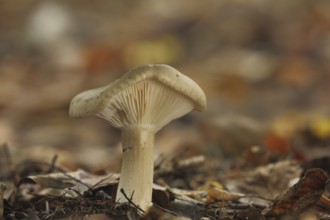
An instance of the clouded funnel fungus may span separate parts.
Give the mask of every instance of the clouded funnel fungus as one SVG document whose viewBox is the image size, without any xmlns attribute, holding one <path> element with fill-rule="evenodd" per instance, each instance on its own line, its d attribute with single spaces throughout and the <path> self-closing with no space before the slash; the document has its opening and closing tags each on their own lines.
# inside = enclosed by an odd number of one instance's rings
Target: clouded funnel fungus
<svg viewBox="0 0 330 220">
<path fill-rule="evenodd" d="M 175 69 L 167 65 L 160 64 L 158 65 L 147 65 L 136 68 L 128 72 L 121 78 L 108 85 L 83 92 L 74 97 L 70 105 L 69 113 L 71 117 L 81 117 L 95 115 L 109 121 L 111 125 L 121 129 L 122 137 L 123 158 L 121 171 L 121 175 L 117 192 L 116 200 L 122 203 L 128 202 L 119 189 L 123 189 L 126 195 L 130 197 L 132 195 L 132 201 L 146 211 L 151 205 L 153 177 L 153 150 L 155 133 L 172 120 L 181 117 L 194 109 L 202 112 L 206 107 L 206 98 L 204 93 L 200 87 L 192 80 Z"/>
</svg>

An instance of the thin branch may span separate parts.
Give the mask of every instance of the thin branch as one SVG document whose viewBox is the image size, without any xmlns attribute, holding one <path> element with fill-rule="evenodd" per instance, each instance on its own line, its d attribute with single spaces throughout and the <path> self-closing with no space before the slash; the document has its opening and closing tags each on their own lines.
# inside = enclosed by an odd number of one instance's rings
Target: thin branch
<svg viewBox="0 0 330 220">
<path fill-rule="evenodd" d="M 174 212 L 170 210 L 164 208 L 154 203 L 153 206 L 154 206 L 160 209 L 165 212 L 172 214 L 173 216 L 177 216 L 179 215 Z"/>
<path fill-rule="evenodd" d="M 134 191 L 129 199 L 129 197 L 128 197 L 123 188 L 121 188 L 120 191 L 122 193 L 129 203 L 129 205 L 131 205 L 141 212 L 144 213 L 144 210 L 142 209 L 132 201 L 132 198 L 134 194 Z"/>
</svg>

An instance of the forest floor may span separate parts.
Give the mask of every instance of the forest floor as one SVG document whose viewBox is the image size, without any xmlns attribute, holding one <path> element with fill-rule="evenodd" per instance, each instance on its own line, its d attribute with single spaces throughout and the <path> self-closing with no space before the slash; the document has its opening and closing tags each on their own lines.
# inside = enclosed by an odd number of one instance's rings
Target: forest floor
<svg viewBox="0 0 330 220">
<path fill-rule="evenodd" d="M 0 212 L 4 219 L 198 219 L 268 219 L 301 220 L 330 219 L 330 64 L 330 5 L 328 1 L 291 0 L 265 1 L 219 1 L 207 0 L 193 3 L 188 0 L 166 2 L 145 0 L 134 3 L 128 0 L 114 2 L 103 0 L 95 2 L 70 0 L 62 1 L 14 0 L 0 2 Z M 132 202 L 122 206 L 115 201 L 115 194 L 119 177 L 122 155 L 120 132 L 104 121 L 96 118 L 70 119 L 68 113 L 70 99 L 82 91 L 108 84 L 136 66 L 150 63 L 164 63 L 174 67 L 198 83 L 207 96 L 207 111 L 193 112 L 171 123 L 158 132 L 155 141 L 155 158 L 153 207 L 145 214 Z M 129 202 L 132 195 L 126 195 Z"/>
</svg>

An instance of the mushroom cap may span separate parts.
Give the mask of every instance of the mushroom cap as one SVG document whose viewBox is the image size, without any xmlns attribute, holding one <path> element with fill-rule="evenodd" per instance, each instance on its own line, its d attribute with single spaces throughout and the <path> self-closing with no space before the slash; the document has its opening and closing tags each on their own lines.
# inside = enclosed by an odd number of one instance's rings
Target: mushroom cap
<svg viewBox="0 0 330 220">
<path fill-rule="evenodd" d="M 155 64 L 153 65 L 146 65 L 135 68 L 128 72 L 121 78 L 108 85 L 94 89 L 88 90 L 79 94 L 72 99 L 70 106 L 69 113 L 71 117 L 82 117 L 96 115 L 109 121 L 114 126 L 119 128 L 123 127 L 141 125 L 156 126 L 156 131 L 174 119 L 180 117 L 194 109 L 198 111 L 203 111 L 206 107 L 206 98 L 204 92 L 195 82 L 172 67 L 164 64 Z"/>
</svg>

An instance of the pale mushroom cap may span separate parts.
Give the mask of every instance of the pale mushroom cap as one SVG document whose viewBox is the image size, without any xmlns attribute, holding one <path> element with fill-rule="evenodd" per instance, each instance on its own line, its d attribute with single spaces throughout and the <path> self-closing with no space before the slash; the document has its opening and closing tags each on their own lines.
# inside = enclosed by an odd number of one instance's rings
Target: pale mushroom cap
<svg viewBox="0 0 330 220">
<path fill-rule="evenodd" d="M 128 72 L 121 78 L 106 86 L 86 91 L 75 96 L 71 102 L 69 112 L 71 117 L 80 117 L 96 115 L 109 121 L 114 126 L 119 128 L 123 127 L 139 125 L 154 126 L 158 130 L 172 120 L 176 118 L 180 117 L 194 109 L 201 111 L 205 110 L 206 106 L 206 98 L 204 92 L 195 82 L 172 67 L 162 64 L 155 65 L 147 65 L 135 68 Z"/>
</svg>

